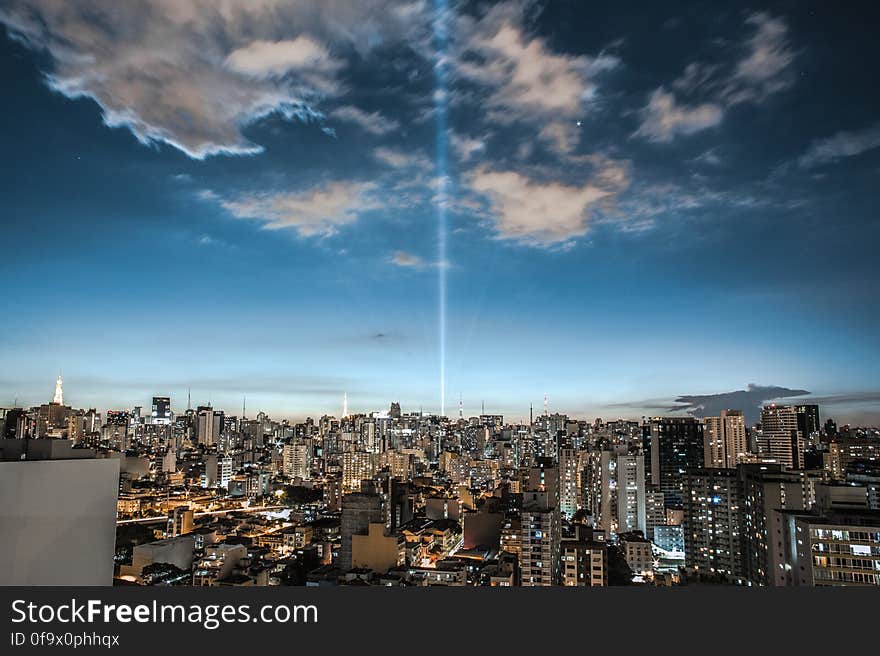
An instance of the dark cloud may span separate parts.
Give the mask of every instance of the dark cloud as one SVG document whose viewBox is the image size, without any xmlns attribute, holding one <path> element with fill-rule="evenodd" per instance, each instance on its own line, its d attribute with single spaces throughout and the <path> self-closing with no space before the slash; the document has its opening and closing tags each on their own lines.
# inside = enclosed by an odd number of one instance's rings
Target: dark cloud
<svg viewBox="0 0 880 656">
<path fill-rule="evenodd" d="M 696 416 L 717 416 L 723 409 L 739 409 L 743 411 L 749 425 L 758 421 L 760 416 L 759 409 L 763 404 L 779 399 L 809 395 L 810 391 L 776 386 L 763 386 L 751 384 L 746 389 L 717 394 L 701 395 L 683 395 L 676 398 L 674 402 L 682 405 L 670 407 L 667 411 L 685 411 Z"/>
<path fill-rule="evenodd" d="M 845 406 L 860 404 L 880 404 L 880 391 L 870 391 L 843 393 L 820 396 L 810 396 L 809 402 L 825 405 L 836 405 Z"/>
</svg>

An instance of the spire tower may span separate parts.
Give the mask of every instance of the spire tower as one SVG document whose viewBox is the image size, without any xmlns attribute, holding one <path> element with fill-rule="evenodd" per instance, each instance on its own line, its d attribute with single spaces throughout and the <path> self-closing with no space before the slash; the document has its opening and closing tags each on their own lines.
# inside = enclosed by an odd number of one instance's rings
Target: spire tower
<svg viewBox="0 0 880 656">
<path fill-rule="evenodd" d="M 56 383 L 54 396 L 53 401 L 54 404 L 63 405 L 63 393 L 62 389 L 63 381 L 60 369 L 59 374 Z"/>
</svg>

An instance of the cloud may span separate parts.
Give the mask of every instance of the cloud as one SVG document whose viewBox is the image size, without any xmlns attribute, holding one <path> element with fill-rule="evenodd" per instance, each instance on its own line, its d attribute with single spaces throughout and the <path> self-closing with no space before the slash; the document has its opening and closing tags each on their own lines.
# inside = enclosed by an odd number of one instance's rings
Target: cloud
<svg viewBox="0 0 880 656">
<path fill-rule="evenodd" d="M 371 194 L 375 189 L 375 184 L 360 182 L 333 182 L 307 191 L 248 194 L 232 199 L 221 200 L 221 205 L 235 217 L 243 219 L 251 219 L 263 222 L 263 227 L 273 230 L 289 228 L 295 230 L 300 237 L 331 236 L 337 232 L 339 227 L 356 222 L 360 212 L 373 209 L 378 206 Z"/>
<path fill-rule="evenodd" d="M 421 267 L 424 263 L 422 258 L 404 251 L 396 251 L 391 258 L 392 263 L 401 267 Z"/>
<path fill-rule="evenodd" d="M 763 386 L 750 384 L 746 389 L 717 394 L 701 395 L 685 395 L 677 397 L 674 402 L 682 405 L 670 408 L 670 411 L 686 411 L 694 415 L 702 417 L 719 415 L 720 411 L 727 409 L 738 409 L 743 411 L 749 425 L 756 423 L 760 417 L 760 407 L 764 404 L 779 399 L 804 396 L 810 394 L 809 391 L 775 386 Z"/>
<path fill-rule="evenodd" d="M 747 54 L 738 64 L 725 92 L 729 104 L 748 101 L 760 101 L 770 95 L 786 88 L 793 83 L 793 78 L 788 73 L 795 54 L 788 41 L 788 27 L 785 21 L 762 12 L 749 15 L 746 22 L 755 28 L 754 34 L 747 42 Z"/>
<path fill-rule="evenodd" d="M 691 160 L 696 163 L 706 164 L 715 167 L 724 165 L 724 160 L 718 153 L 716 148 L 712 148 L 705 151 Z"/>
<path fill-rule="evenodd" d="M 826 405 L 845 405 L 868 404 L 880 406 L 880 391 L 872 390 L 873 391 L 850 392 L 820 396 L 810 396 L 809 402 Z"/>
<path fill-rule="evenodd" d="M 590 219 L 589 209 L 601 200 L 610 196 L 612 192 L 590 183 L 580 186 L 572 186 L 553 181 L 544 182 L 531 179 L 515 171 L 492 171 L 481 168 L 470 175 L 469 184 L 471 189 L 487 198 L 490 206 L 490 214 L 498 237 L 538 246 L 551 246 L 561 244 L 576 236 L 581 236 L 587 232 Z"/>
<path fill-rule="evenodd" d="M 680 105 L 672 94 L 660 87 L 653 92 L 647 104 L 641 111 L 642 123 L 633 136 L 642 137 L 654 142 L 670 142 L 678 135 L 690 135 L 710 127 L 720 124 L 723 118 L 723 108 L 715 103 L 705 103 L 693 106 Z"/>
<path fill-rule="evenodd" d="M 356 50 L 365 56 L 374 46 L 416 38 L 428 23 L 421 3 L 369 0 L 353 3 L 342 0 L 304 0 L 294 3 L 283 0 L 225 0 L 156 0 L 149 2 L 10 0 L 0 10 L 0 19 L 16 37 L 31 48 L 48 53 L 51 66 L 46 79 L 53 89 L 71 98 L 92 98 L 100 107 L 107 126 L 127 128 L 143 144 L 166 143 L 197 159 L 217 154 L 250 155 L 263 149 L 244 136 L 243 129 L 268 115 L 277 113 L 289 119 L 310 120 L 318 116 L 318 103 L 341 92 L 336 76 L 343 62 L 331 57 L 325 43 L 337 44 L 340 51 Z M 279 33 L 290 37 L 278 41 Z"/>
<path fill-rule="evenodd" d="M 573 121 L 597 93 L 594 77 L 619 65 L 617 57 L 605 54 L 594 57 L 565 55 L 553 52 L 544 39 L 527 35 L 521 24 L 523 8 L 519 2 L 499 3 L 478 21 L 465 16 L 459 20 L 457 44 L 452 68 L 458 77 L 476 84 L 486 96 L 484 106 L 488 109 L 491 120 L 507 124 L 522 121 L 539 124 L 543 127 L 550 121 L 554 127 L 541 130 L 540 136 L 560 152 L 568 152 L 579 137 Z"/>
<path fill-rule="evenodd" d="M 855 156 L 873 149 L 880 147 L 880 124 L 876 124 L 860 131 L 841 131 L 828 138 L 813 142 L 807 151 L 798 160 L 798 165 L 802 168 L 809 168 L 820 165 L 835 162 L 843 158 Z"/>
<path fill-rule="evenodd" d="M 486 148 L 486 144 L 485 139 L 478 139 L 463 135 L 450 130 L 449 133 L 449 141 L 453 150 L 461 161 L 466 162 L 470 160 L 474 155 L 484 152 Z"/>
<path fill-rule="evenodd" d="M 327 48 L 306 36 L 301 36 L 291 40 L 273 41 L 257 40 L 230 53 L 225 60 L 225 66 L 233 71 L 257 78 L 278 77 L 294 71 L 326 72 L 333 73 L 341 67 L 342 63 L 332 59 Z"/>
<path fill-rule="evenodd" d="M 373 155 L 375 159 L 395 169 L 409 169 L 413 172 L 427 172 L 433 170 L 433 165 L 431 161 L 420 152 L 408 152 L 403 150 L 386 147 L 379 147 L 373 150 Z"/>
<path fill-rule="evenodd" d="M 333 110 L 328 115 L 332 117 L 344 122 L 355 123 L 369 133 L 378 136 L 384 135 L 399 129 L 400 125 L 398 121 L 388 118 L 377 112 L 368 113 L 354 106 L 343 106 Z"/>
<path fill-rule="evenodd" d="M 745 20 L 753 34 L 739 47 L 744 53 L 730 66 L 693 62 L 686 66 L 681 76 L 672 82 L 670 91 L 662 86 L 653 91 L 646 104 L 640 111 L 641 123 L 634 135 L 655 142 L 669 142 L 679 136 L 687 136 L 721 124 L 726 110 L 738 104 L 762 102 L 770 96 L 791 86 L 795 82 L 790 68 L 796 54 L 788 42 L 788 26 L 784 20 L 764 13 L 754 13 Z M 702 101 L 682 102 L 677 94 L 693 98 L 702 96 Z"/>
</svg>

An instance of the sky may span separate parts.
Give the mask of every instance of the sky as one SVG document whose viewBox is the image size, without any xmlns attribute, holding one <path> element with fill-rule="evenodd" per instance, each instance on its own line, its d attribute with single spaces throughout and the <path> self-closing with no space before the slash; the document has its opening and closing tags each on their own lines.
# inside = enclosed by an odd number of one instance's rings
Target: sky
<svg viewBox="0 0 880 656">
<path fill-rule="evenodd" d="M 132 2 L 9 0 L 0 9 L 2 243 L 6 309 L 0 335 L 0 407 L 49 401 L 59 369 L 65 378 L 65 401 L 79 407 L 148 406 L 152 395 L 170 395 L 175 409 L 207 401 L 237 414 L 242 406 L 289 418 L 341 413 L 344 392 L 352 412 L 378 411 L 397 399 L 406 411 L 466 411 L 527 417 L 529 404 L 582 417 L 632 417 L 691 409 L 698 399 L 742 391 L 757 404 L 763 388 L 822 401 L 823 415 L 856 423 L 880 423 L 877 187 L 880 182 L 880 87 L 873 62 L 880 61 L 877 7 L 794 1 L 759 4 L 536 1 L 138 0 Z"/>
</svg>

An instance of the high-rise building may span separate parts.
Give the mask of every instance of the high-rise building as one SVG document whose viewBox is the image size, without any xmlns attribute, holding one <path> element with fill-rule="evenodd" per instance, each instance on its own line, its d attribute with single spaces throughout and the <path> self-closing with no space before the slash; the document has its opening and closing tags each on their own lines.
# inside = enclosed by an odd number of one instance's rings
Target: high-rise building
<svg viewBox="0 0 880 656">
<path fill-rule="evenodd" d="M 727 468 L 702 468 L 689 470 L 685 480 L 684 535 L 686 564 L 700 571 L 721 574 L 735 580 L 762 586 L 783 586 L 791 584 L 792 572 L 786 565 L 786 548 L 783 519 L 787 511 L 803 511 L 808 509 L 811 480 L 805 472 L 785 471 L 779 463 L 768 464 L 740 464 L 735 471 Z"/>
<path fill-rule="evenodd" d="M 646 474 L 649 478 L 649 483 L 657 487 L 664 493 L 666 506 L 680 506 L 682 502 L 682 488 L 685 472 L 690 468 L 702 467 L 704 463 L 704 428 L 702 423 L 691 417 L 656 417 L 648 420 L 643 426 L 643 446 L 645 457 Z"/>
<path fill-rule="evenodd" d="M 207 446 L 218 446 L 222 430 L 224 423 L 224 413 L 221 411 L 216 411 L 210 406 L 200 406 L 197 410 L 197 437 L 198 443 Z"/>
<path fill-rule="evenodd" d="M 654 529 L 659 526 L 665 526 L 668 524 L 667 513 L 664 502 L 664 494 L 659 489 L 652 487 L 647 487 L 645 493 L 645 507 L 646 535 L 649 539 L 654 539 L 655 535 Z"/>
<path fill-rule="evenodd" d="M 306 443 L 296 443 L 284 445 L 282 453 L 282 461 L 283 471 L 286 476 L 293 479 L 309 480 L 311 476 L 311 448 L 308 443 L 311 440 L 307 440 Z"/>
<path fill-rule="evenodd" d="M 789 557 L 784 566 L 794 574 L 789 584 L 799 586 L 868 586 L 880 589 L 880 512 L 867 510 L 830 511 L 821 515 L 789 513 L 782 517 L 785 522 L 784 543 L 789 546 Z"/>
<path fill-rule="evenodd" d="M 339 548 L 337 565 L 341 570 L 346 571 L 352 568 L 352 535 L 368 535 L 370 524 L 380 524 L 384 526 L 384 512 L 382 508 L 381 499 L 378 495 L 358 493 L 344 495 L 342 499 L 342 510 L 340 524 L 341 543 Z"/>
<path fill-rule="evenodd" d="M 705 426 L 705 442 L 704 465 L 708 468 L 716 468 L 720 467 L 733 468 L 741 462 L 745 462 L 748 458 L 749 449 L 744 414 L 739 410 L 723 410 L 718 417 L 708 417 L 704 418 Z"/>
<path fill-rule="evenodd" d="M 807 477 L 803 472 L 785 472 L 779 464 L 746 464 L 738 467 L 742 488 L 742 502 L 743 514 L 742 527 L 744 538 L 742 544 L 744 560 L 744 576 L 754 584 L 770 586 L 786 586 L 792 574 L 785 566 L 785 546 L 783 542 L 782 515 L 777 511 L 792 510 L 801 511 L 809 508 Z"/>
<path fill-rule="evenodd" d="M 579 492 L 578 488 L 579 472 L 579 464 L 582 456 L 578 450 L 571 448 L 564 448 L 559 450 L 560 503 L 560 510 L 563 517 L 569 519 L 577 512 Z"/>
<path fill-rule="evenodd" d="M 555 505 L 555 500 L 548 491 L 536 491 L 523 492 L 523 507 L 521 515 L 520 536 L 521 560 L 521 585 L 528 587 L 538 587 L 560 585 L 560 518 L 558 509 Z"/>
<path fill-rule="evenodd" d="M 343 493 L 354 492 L 361 489 L 361 481 L 371 479 L 375 473 L 374 466 L 374 459 L 373 454 L 362 452 L 347 452 L 342 454 L 342 489 Z"/>
<path fill-rule="evenodd" d="M 789 469 L 799 467 L 799 454 L 803 452 L 803 437 L 798 428 L 798 415 L 796 409 L 792 406 L 770 404 L 762 409 L 761 420 L 761 436 L 758 443 L 760 453 L 764 460 L 780 464 Z"/>
<path fill-rule="evenodd" d="M 647 530 L 646 517 L 646 496 L 644 458 L 642 454 L 617 455 L 616 477 L 617 533 L 640 531 L 645 534 Z"/>
<path fill-rule="evenodd" d="M 822 430 L 822 426 L 820 421 L 819 406 L 815 404 L 802 404 L 794 406 L 797 417 L 798 424 L 798 428 L 804 440 L 810 441 L 812 439 L 818 438 Z"/>
<path fill-rule="evenodd" d="M 731 578 L 741 577 L 743 572 L 742 553 L 742 497 L 740 480 L 737 470 L 726 468 L 702 468 L 689 470 L 685 477 L 684 518 L 683 526 L 684 538 L 685 564 L 699 572 L 724 575 Z"/>
<path fill-rule="evenodd" d="M 172 422 L 172 415 L 170 397 L 152 397 L 151 423 L 155 425 L 170 425 Z"/>
</svg>

